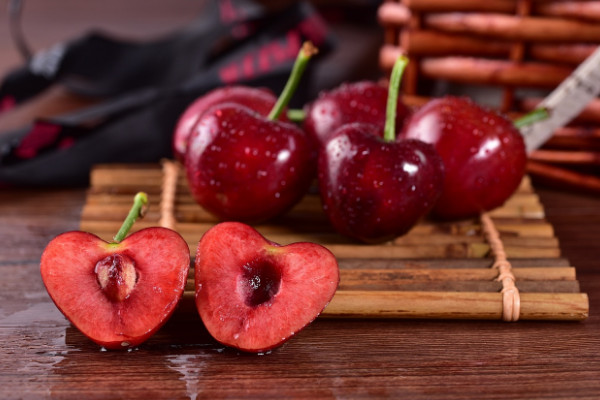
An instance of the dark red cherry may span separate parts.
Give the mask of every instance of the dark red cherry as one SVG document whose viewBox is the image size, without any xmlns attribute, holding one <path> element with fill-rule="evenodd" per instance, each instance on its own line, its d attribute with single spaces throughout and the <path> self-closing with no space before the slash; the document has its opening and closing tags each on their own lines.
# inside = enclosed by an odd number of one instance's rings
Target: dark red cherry
<svg viewBox="0 0 600 400">
<path fill-rule="evenodd" d="M 285 212 L 305 194 L 314 176 L 315 153 L 309 139 L 302 130 L 293 124 L 270 120 L 243 106 L 229 103 L 217 106 L 204 114 L 195 126 L 189 141 L 186 156 L 185 165 L 191 193 L 197 202 L 222 220 L 232 220 L 250 222 L 256 222 L 266 220 Z"/>
<path fill-rule="evenodd" d="M 305 107 L 306 119 L 305 117 L 303 128 L 315 142 L 321 145 L 326 143 L 336 129 L 345 124 L 355 122 L 374 124 L 380 129 L 376 133 L 381 136 L 385 124 L 386 114 L 386 106 L 388 94 L 388 88 L 382 84 L 370 81 L 361 81 L 352 83 L 345 83 L 330 91 L 321 92 L 316 100 Z M 402 102 L 398 101 L 396 112 L 396 126 L 401 127 L 410 111 Z"/>
<path fill-rule="evenodd" d="M 319 161 L 319 175 L 320 191 L 325 212 L 338 232 L 365 242 L 382 242 L 408 232 L 434 205 L 441 191 L 443 179 L 443 163 L 432 146 L 419 140 L 406 140 L 395 142 L 387 142 L 379 137 L 379 128 L 365 124 L 348 124 L 339 129 L 336 134 L 321 151 Z"/>
<path fill-rule="evenodd" d="M 344 125 L 336 130 L 331 139 L 321 148 L 318 167 L 319 187 L 325 213 L 338 232 L 365 242 L 382 242 L 404 234 L 429 212 L 440 195 L 443 181 L 443 164 L 432 145 L 416 140 L 395 141 L 396 107 L 400 79 L 408 60 L 401 56 L 394 65 L 390 82 L 385 128 L 373 124 L 353 123 Z"/>
<path fill-rule="evenodd" d="M 248 107 L 265 116 L 269 114 L 277 101 L 277 97 L 269 90 L 265 88 L 256 88 L 244 86 L 229 86 L 215 89 L 200 97 L 188 106 L 177 122 L 173 138 L 173 150 L 175 158 L 184 164 L 184 160 L 188 141 L 192 129 L 202 115 L 210 108 L 218 104 L 229 102 L 239 104 Z M 288 120 L 283 112 L 281 120 Z"/>
<path fill-rule="evenodd" d="M 316 160 L 316 152 L 308 136 L 298 126 L 278 120 L 296 88 L 309 60 L 318 50 L 309 42 L 305 42 L 301 48 L 287 83 L 273 108 L 266 117 L 247 107 L 234 103 L 219 104 L 206 111 L 195 124 L 188 142 L 185 163 L 187 178 L 192 195 L 199 204 L 222 220 L 233 220 L 245 222 L 257 222 L 267 220 L 286 212 L 307 192 L 314 176 Z"/>
<path fill-rule="evenodd" d="M 419 139 L 434 145 L 445 165 L 445 176 L 443 192 L 433 212 L 441 218 L 452 219 L 471 217 L 500 206 L 511 196 L 518 187 L 524 175 L 527 157 L 523 138 L 511 120 L 493 110 L 485 108 L 466 98 L 448 96 L 432 100 L 418 110 L 406 124 L 404 130 L 400 135 L 400 139 Z"/>
</svg>

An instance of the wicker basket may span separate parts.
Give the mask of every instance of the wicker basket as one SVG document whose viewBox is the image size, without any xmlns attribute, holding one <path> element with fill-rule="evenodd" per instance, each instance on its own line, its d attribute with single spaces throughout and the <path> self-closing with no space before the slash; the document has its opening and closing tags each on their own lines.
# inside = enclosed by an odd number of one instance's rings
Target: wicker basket
<svg viewBox="0 0 600 400">
<path fill-rule="evenodd" d="M 600 1 L 525 0 L 387 0 L 379 7 L 378 18 L 384 30 L 384 43 L 380 51 L 380 65 L 384 71 L 389 71 L 399 54 L 408 55 L 411 61 L 405 73 L 402 90 L 409 102 L 417 104 L 430 96 L 454 91 L 471 95 L 478 100 L 477 96 L 485 96 L 486 102 L 504 112 L 516 115 L 534 109 L 541 99 L 561 82 L 600 44 Z M 543 148 L 554 150 L 549 156 L 543 151 L 532 154 L 532 160 L 546 162 L 580 172 L 591 173 L 592 189 L 600 191 L 600 181 L 597 177 L 600 164 L 600 99 L 595 99 L 570 126 L 559 130 Z"/>
</svg>

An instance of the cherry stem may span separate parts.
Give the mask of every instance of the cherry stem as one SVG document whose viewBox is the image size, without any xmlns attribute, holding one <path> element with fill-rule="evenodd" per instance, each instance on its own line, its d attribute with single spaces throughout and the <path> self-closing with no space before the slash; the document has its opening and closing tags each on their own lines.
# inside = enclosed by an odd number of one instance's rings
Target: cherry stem
<svg viewBox="0 0 600 400">
<path fill-rule="evenodd" d="M 408 58 L 404 56 L 400 56 L 396 61 L 394 65 L 391 73 L 388 91 L 388 95 L 386 109 L 386 119 L 384 129 L 384 140 L 387 142 L 394 142 L 396 135 L 396 116 L 400 85 L 404 71 L 408 63 Z"/>
<path fill-rule="evenodd" d="M 306 112 L 302 109 L 288 109 L 287 114 L 288 119 L 293 122 L 300 123 L 302 123 L 306 118 Z"/>
<path fill-rule="evenodd" d="M 113 239 L 115 243 L 119 243 L 126 237 L 134 223 L 139 217 L 143 217 L 145 212 L 145 207 L 148 202 L 147 194 L 143 192 L 139 192 L 134 196 L 133 204 L 129 212 L 117 234 L 115 235 Z"/>
<path fill-rule="evenodd" d="M 318 53 L 318 49 L 309 41 L 304 42 L 298 54 L 287 82 L 276 103 L 267 118 L 270 120 L 277 120 L 295 92 L 311 57 Z"/>
<path fill-rule="evenodd" d="M 545 108 L 537 108 L 530 112 L 519 118 L 513 122 L 516 128 L 520 129 L 521 128 L 546 119 L 549 117 L 549 111 Z"/>
</svg>

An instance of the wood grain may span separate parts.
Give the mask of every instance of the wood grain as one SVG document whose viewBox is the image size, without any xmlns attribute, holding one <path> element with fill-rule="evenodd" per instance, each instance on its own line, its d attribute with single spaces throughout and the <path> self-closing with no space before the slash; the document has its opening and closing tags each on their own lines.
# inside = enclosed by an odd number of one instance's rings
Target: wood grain
<svg viewBox="0 0 600 400">
<path fill-rule="evenodd" d="M 502 311 L 502 283 L 496 280 L 499 271 L 491 268 L 490 247 L 477 219 L 453 222 L 449 225 L 431 220 L 424 220 L 408 234 L 383 244 L 371 245 L 356 243 L 335 232 L 328 223 L 317 195 L 309 194 L 282 218 L 255 227 L 270 240 L 283 245 L 305 241 L 318 243 L 326 247 L 341 261 L 341 277 L 338 292 L 322 315 L 351 318 L 498 318 L 497 307 Z M 156 165 L 124 166 L 96 166 L 92 172 L 91 186 L 82 213 L 80 228 L 109 240 L 129 211 L 134 181 L 138 190 L 155 193 L 154 197 L 161 199 L 160 207 L 151 207 L 142 224 L 138 224 L 135 229 L 159 224 L 164 219 L 172 221 L 172 227 L 181 233 L 193 256 L 201 236 L 218 222 L 212 215 L 197 204 L 192 197 L 182 174 L 176 179 L 178 164 L 164 160 L 162 169 Z M 523 229 L 544 224 L 544 209 L 526 177 L 516 193 L 503 206 L 489 213 L 502 233 L 504 250 L 510 259 L 534 259 L 542 262 L 560 258 L 560 248 L 554 235 Z M 515 269 L 519 290 L 529 294 L 522 299 L 528 303 L 529 310 L 520 318 L 529 319 L 585 319 L 588 315 L 588 297 L 582 293 L 573 268 L 540 266 Z M 165 178 L 164 167 L 175 173 L 169 179 L 175 192 L 171 197 L 171 204 L 165 205 L 159 188 Z M 444 262 L 470 259 L 488 260 L 478 268 L 444 267 Z M 189 277 L 182 309 L 193 310 L 194 286 L 193 275 Z M 397 268 L 392 265 L 409 259 L 422 260 L 421 268 Z M 443 262 L 430 270 L 427 266 L 435 259 Z M 512 220 L 514 231 L 507 231 L 505 221 Z M 385 268 L 376 268 L 386 260 L 390 262 Z M 173 215 L 161 214 L 167 208 Z M 304 221 L 296 225 L 290 221 Z M 494 299 L 501 304 L 492 304 Z"/>
<path fill-rule="evenodd" d="M 544 207 L 548 230 L 560 242 L 561 258 L 539 262 L 534 259 L 519 260 L 519 267 L 575 267 L 582 292 L 589 293 L 590 317 L 581 323 L 545 321 L 520 321 L 516 323 L 482 320 L 354 319 L 320 318 L 285 344 L 267 355 L 253 356 L 226 348 L 211 338 L 198 317 L 178 312 L 150 341 L 128 353 L 102 351 L 68 323 L 48 298 L 39 275 L 39 257 L 50 238 L 62 232 L 79 228 L 80 214 L 87 196 L 87 189 L 49 189 L 4 188 L 0 190 L 0 344 L 0 399 L 203 399 L 240 398 L 353 399 L 360 398 L 436 400 L 495 399 L 598 399 L 600 395 L 600 273 L 600 198 L 560 187 L 552 188 L 533 180 Z M 180 0 L 165 2 L 131 0 L 124 1 L 26 0 L 27 37 L 40 48 L 76 34 L 89 25 L 117 27 L 122 31 L 155 32 L 192 17 L 197 3 Z M 377 268 L 440 268 L 485 267 L 487 260 L 469 259 L 465 260 L 381 260 L 372 265 Z M 8 35 L 0 35 L 0 62 L 5 71 L 18 63 Z M 369 268 L 370 260 L 354 260 L 354 267 Z M 0 17 L 6 21 L 6 7 L 0 7 Z M 343 53 L 334 62 L 344 65 Z M 345 30 L 340 30 L 342 44 Z"/>
</svg>

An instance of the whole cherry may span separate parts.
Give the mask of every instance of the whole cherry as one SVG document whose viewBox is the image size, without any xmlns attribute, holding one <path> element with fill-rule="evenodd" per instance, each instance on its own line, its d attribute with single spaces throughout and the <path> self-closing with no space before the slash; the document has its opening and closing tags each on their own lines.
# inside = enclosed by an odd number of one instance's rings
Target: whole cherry
<svg viewBox="0 0 600 400">
<path fill-rule="evenodd" d="M 186 173 L 191 193 L 199 204 L 222 220 L 233 220 L 247 222 L 257 222 L 267 220 L 285 212 L 303 197 L 314 178 L 316 154 L 310 140 L 302 130 L 295 125 L 277 120 L 298 84 L 300 77 L 308 62 L 317 50 L 309 43 L 305 43 L 300 51 L 289 80 L 277 102 L 267 117 L 239 104 L 227 103 L 216 105 L 203 114 L 196 124 L 189 139 L 185 160 Z"/>
<path fill-rule="evenodd" d="M 433 211 L 436 216 L 445 219 L 458 219 L 472 217 L 502 205 L 517 189 L 524 175 L 527 157 L 525 146 L 522 136 L 512 121 L 499 113 L 481 106 L 467 98 L 448 96 L 432 100 L 418 110 L 406 124 L 400 135 L 402 139 L 417 139 L 433 144 L 445 164 L 445 176 L 442 194 Z"/>
<path fill-rule="evenodd" d="M 193 128 L 203 114 L 213 106 L 224 103 L 236 103 L 247 107 L 262 115 L 266 116 L 273 108 L 278 98 L 267 88 L 257 88 L 246 86 L 227 86 L 217 88 L 205 94 L 197 99 L 189 105 L 180 117 L 175 128 L 173 139 L 173 151 L 175 158 L 183 164 L 185 161 L 185 154 L 187 150 L 187 144 Z M 280 119 L 287 120 L 286 113 L 281 113 Z"/>
<path fill-rule="evenodd" d="M 329 91 L 324 91 L 320 93 L 317 99 L 310 103 L 304 108 L 305 116 L 303 128 L 318 145 L 326 143 L 336 129 L 345 124 L 356 122 L 373 124 L 378 127 L 377 134 L 382 134 L 385 126 L 388 88 L 381 83 L 370 81 L 359 81 L 357 82 L 345 83 Z M 396 114 L 396 126 L 400 128 L 411 111 L 402 101 L 397 101 Z"/>
<path fill-rule="evenodd" d="M 433 207 L 441 192 L 443 180 L 443 164 L 432 145 L 416 140 L 395 141 L 395 113 L 399 82 L 408 60 L 402 56 L 395 64 L 391 77 L 387 108 L 385 131 L 382 136 L 377 125 L 353 123 L 338 128 L 332 137 L 321 150 L 319 158 L 319 186 L 324 210 L 335 229 L 342 234 L 368 243 L 383 242 L 406 233 Z"/>
</svg>

